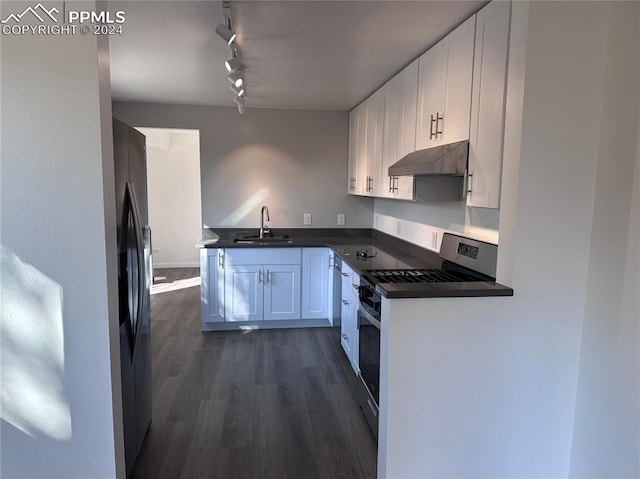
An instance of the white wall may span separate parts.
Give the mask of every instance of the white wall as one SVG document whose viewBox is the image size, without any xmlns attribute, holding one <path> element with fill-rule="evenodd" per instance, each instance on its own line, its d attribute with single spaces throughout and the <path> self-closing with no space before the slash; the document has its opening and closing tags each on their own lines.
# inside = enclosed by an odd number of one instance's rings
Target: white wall
<svg viewBox="0 0 640 479">
<path fill-rule="evenodd" d="M 346 213 L 346 228 L 371 228 L 373 213 L 373 199 L 347 196 L 348 112 L 254 109 L 248 108 L 242 116 L 233 108 L 115 102 L 113 107 L 115 116 L 130 124 L 143 127 L 199 129 L 201 142 L 202 222 L 209 227 L 225 227 L 260 228 L 260 206 L 267 204 L 271 214 L 270 228 L 303 227 L 303 213 L 312 213 L 312 227 L 336 227 L 337 213 Z"/>
<path fill-rule="evenodd" d="M 383 232 L 435 251 L 439 251 L 443 232 L 451 232 L 460 234 L 480 240 L 495 243 L 499 243 L 499 225 L 500 211 L 495 209 L 477 208 L 467 207 L 465 201 L 449 202 L 414 202 L 383 199 L 375 199 L 373 228 Z"/>
<path fill-rule="evenodd" d="M 111 478 L 124 476 L 122 440 L 116 274 L 115 209 L 107 39 L 93 36 L 27 36 L 2 35 L 1 51 L 1 190 L 0 239 L 2 246 L 2 400 L 1 461 L 3 478 Z M 1 2 L 1 17 L 23 10 L 33 2 Z M 96 10 L 95 1 L 74 4 L 79 9 Z"/>
<path fill-rule="evenodd" d="M 640 37 L 640 3 L 630 2 L 611 11 L 608 20 L 611 26 L 606 46 L 608 51 L 599 143 L 599 158 L 596 178 L 585 308 L 571 465 L 571 477 L 593 477 L 640 478 L 640 281 L 640 238 L 639 231 L 640 209 L 640 131 L 637 126 L 640 107 Z"/>
<path fill-rule="evenodd" d="M 200 139 L 198 130 L 178 130 L 147 128 L 138 128 L 146 137 L 149 222 L 152 231 L 153 259 L 154 267 L 199 267 L 199 252 L 194 244 L 202 240 L 200 178 Z"/>
<path fill-rule="evenodd" d="M 381 427 L 388 431 L 387 454 L 380 455 L 379 477 L 472 477 L 477 478 L 638 477 L 638 222 L 638 192 L 633 180 L 638 135 L 638 5 L 634 2 L 514 2 L 508 99 L 508 126 L 500 220 L 498 280 L 514 287 L 514 298 L 399 300 L 391 313 L 400 320 L 386 324 L 387 346 L 383 340 L 382 357 L 388 359 L 388 384 L 381 384 L 381 395 L 388 394 L 389 411 L 381 411 Z M 421 364 L 419 383 L 395 358 Z M 425 415 L 407 414 L 418 409 Z"/>
</svg>

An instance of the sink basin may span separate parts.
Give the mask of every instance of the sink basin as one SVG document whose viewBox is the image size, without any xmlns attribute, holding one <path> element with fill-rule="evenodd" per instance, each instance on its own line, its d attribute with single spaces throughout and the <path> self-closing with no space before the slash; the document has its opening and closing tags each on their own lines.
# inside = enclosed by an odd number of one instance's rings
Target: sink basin
<svg viewBox="0 0 640 479">
<path fill-rule="evenodd" d="M 265 236 L 264 238 L 260 238 L 259 235 L 252 235 L 250 236 L 244 236 L 237 238 L 233 240 L 234 243 L 243 244 L 262 244 L 260 245 L 269 244 L 290 244 L 294 241 L 287 235 L 279 236 Z"/>
</svg>

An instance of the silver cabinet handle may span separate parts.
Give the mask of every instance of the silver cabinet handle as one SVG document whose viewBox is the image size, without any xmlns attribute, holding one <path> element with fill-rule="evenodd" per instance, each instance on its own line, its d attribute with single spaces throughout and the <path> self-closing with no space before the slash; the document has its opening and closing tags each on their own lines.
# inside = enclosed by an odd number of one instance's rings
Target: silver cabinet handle
<svg viewBox="0 0 640 479">
<path fill-rule="evenodd" d="M 329 256 L 329 266 L 328 264 L 329 269 L 333 268 L 334 266 L 334 258 L 333 256 Z"/>
<path fill-rule="evenodd" d="M 436 116 L 436 123 L 435 136 L 437 137 L 438 134 L 442 135 L 443 133 L 443 131 L 439 129 L 440 120 L 441 121 L 443 121 L 443 113 L 441 116 L 437 111 Z"/>
<path fill-rule="evenodd" d="M 344 338 L 347 342 L 349 339 L 349 338 L 347 334 L 346 333 L 342 333 L 343 340 Z"/>
<path fill-rule="evenodd" d="M 342 276 L 344 277 L 348 277 L 349 276 L 348 273 L 342 272 Z"/>
<path fill-rule="evenodd" d="M 350 189 L 353 190 L 356 188 L 356 179 L 355 177 L 351 177 L 351 182 Z"/>
<path fill-rule="evenodd" d="M 393 177 L 391 176 L 389 176 L 389 186 L 388 190 L 390 194 L 391 193 L 393 192 L 392 185 Z"/>
<path fill-rule="evenodd" d="M 345 305 L 349 305 L 349 302 L 346 300 L 342 300 L 342 303 Z"/>
<path fill-rule="evenodd" d="M 353 288 L 357 290 L 359 287 L 359 285 L 354 283 L 352 283 L 352 286 L 355 287 Z"/>
<path fill-rule="evenodd" d="M 223 266 L 223 256 L 221 252 L 219 252 L 218 255 L 218 266 L 222 268 Z"/>
<path fill-rule="evenodd" d="M 436 135 L 434 132 L 434 122 L 435 124 L 437 120 L 434 117 L 432 113 L 430 116 L 430 134 L 429 139 L 433 139 Z"/>
<path fill-rule="evenodd" d="M 266 284 L 270 283 L 271 278 L 270 277 L 270 270 L 267 269 L 266 274 L 266 281 L 265 285 Z"/>
<path fill-rule="evenodd" d="M 258 270 L 258 283 L 262 283 L 262 270 Z"/>
</svg>

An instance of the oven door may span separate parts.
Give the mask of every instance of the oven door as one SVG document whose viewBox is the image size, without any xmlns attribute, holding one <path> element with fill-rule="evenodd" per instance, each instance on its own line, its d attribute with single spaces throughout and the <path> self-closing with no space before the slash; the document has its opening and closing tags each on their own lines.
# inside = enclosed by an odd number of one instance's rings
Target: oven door
<svg viewBox="0 0 640 479">
<path fill-rule="evenodd" d="M 377 440 L 378 434 L 379 392 L 380 364 L 380 321 L 376 317 L 375 312 L 368 309 L 362 301 L 358 313 L 358 332 L 359 356 L 358 360 L 360 372 L 360 406 L 371 429 Z"/>
</svg>

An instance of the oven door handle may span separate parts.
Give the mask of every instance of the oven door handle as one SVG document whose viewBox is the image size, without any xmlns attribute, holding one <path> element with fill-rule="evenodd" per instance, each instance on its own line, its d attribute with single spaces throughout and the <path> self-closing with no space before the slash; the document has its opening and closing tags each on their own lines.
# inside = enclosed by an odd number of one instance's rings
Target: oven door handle
<svg viewBox="0 0 640 479">
<path fill-rule="evenodd" d="M 375 318 L 361 305 L 360 304 L 359 311 L 360 313 L 379 330 L 381 329 L 381 325 L 380 321 Z M 358 323 L 358 330 L 359 328 L 359 321 Z"/>
</svg>

